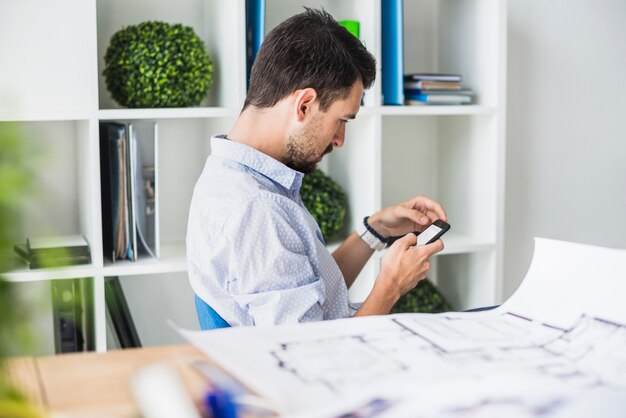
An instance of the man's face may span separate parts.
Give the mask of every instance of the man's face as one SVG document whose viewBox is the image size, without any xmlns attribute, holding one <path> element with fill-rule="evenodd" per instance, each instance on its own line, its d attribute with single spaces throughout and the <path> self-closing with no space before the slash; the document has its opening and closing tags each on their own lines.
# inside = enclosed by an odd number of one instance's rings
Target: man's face
<svg viewBox="0 0 626 418">
<path fill-rule="evenodd" d="M 360 106 L 361 98 L 363 94 L 363 87 L 360 79 L 352 88 L 347 98 L 333 102 L 328 109 L 324 112 L 315 107 L 308 121 L 299 132 L 290 135 L 287 141 L 287 157 L 286 165 L 293 169 L 306 174 L 313 172 L 323 156 L 332 151 L 334 147 L 342 147 L 344 140 L 346 123 L 351 119 L 355 118 Z"/>
</svg>

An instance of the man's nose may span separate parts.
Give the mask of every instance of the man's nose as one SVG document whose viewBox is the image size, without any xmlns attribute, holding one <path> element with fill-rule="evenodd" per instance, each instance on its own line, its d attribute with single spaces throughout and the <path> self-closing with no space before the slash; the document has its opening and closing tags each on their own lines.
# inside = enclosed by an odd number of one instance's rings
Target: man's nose
<svg viewBox="0 0 626 418">
<path fill-rule="evenodd" d="M 345 138 L 345 124 L 342 124 L 338 129 L 332 141 L 333 148 L 334 147 L 339 147 L 343 146 Z"/>
</svg>

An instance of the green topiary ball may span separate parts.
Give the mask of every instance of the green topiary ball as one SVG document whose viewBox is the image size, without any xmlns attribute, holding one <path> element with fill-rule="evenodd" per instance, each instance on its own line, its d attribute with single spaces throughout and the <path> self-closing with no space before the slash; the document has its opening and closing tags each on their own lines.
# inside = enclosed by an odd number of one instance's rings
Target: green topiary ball
<svg viewBox="0 0 626 418">
<path fill-rule="evenodd" d="M 436 313 L 452 311 L 452 307 L 446 300 L 436 287 L 427 279 L 420 281 L 415 288 L 404 295 L 400 299 L 392 309 L 390 313 Z"/>
<path fill-rule="evenodd" d="M 205 50 L 204 44 L 191 27 L 178 24 L 171 25 L 167 23 L 150 21 L 126 27 L 115 33 L 112 37 L 104 58 L 105 66 L 103 73 L 109 91 L 116 102 L 125 107 L 134 108 L 185 107 L 199 105 L 206 95 L 213 82 L 213 68 L 211 58 Z"/>
<path fill-rule="evenodd" d="M 346 195 L 339 184 L 318 169 L 311 173 L 304 176 L 302 185 L 300 190 L 300 194 L 304 204 L 318 224 L 320 228 L 325 241 L 327 241 L 335 235 L 342 227 L 345 219 L 347 203 Z"/>
</svg>

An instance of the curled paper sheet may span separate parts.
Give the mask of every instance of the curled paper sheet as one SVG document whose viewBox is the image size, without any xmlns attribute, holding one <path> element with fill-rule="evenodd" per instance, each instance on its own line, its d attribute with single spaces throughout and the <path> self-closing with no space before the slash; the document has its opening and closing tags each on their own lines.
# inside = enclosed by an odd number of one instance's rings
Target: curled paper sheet
<svg viewBox="0 0 626 418">
<path fill-rule="evenodd" d="M 439 314 L 403 314 L 345 319 L 295 325 L 229 328 L 203 332 L 178 330 L 184 337 L 256 393 L 273 400 L 294 416 L 303 417 L 375 416 L 380 417 L 485 417 L 490 416 L 525 417 L 579 417 L 588 416 L 621 417 L 626 409 L 626 312 L 622 301 L 626 290 L 626 250 L 617 250 L 537 238 L 533 261 L 525 279 L 516 293 L 497 309 L 479 312 L 451 312 Z"/>
</svg>

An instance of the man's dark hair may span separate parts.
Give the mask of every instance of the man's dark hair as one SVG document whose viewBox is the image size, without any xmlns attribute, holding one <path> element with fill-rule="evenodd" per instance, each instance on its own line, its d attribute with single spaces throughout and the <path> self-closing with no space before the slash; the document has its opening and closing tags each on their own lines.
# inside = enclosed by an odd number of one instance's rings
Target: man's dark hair
<svg viewBox="0 0 626 418">
<path fill-rule="evenodd" d="M 310 87 L 316 90 L 321 110 L 325 111 L 336 100 L 346 98 L 355 82 L 360 79 L 367 90 L 375 81 L 376 69 L 375 59 L 360 40 L 343 27 L 326 11 L 311 9 L 305 7 L 305 11 L 286 20 L 270 31 L 264 40 L 252 68 L 248 94 L 243 109 L 251 105 L 258 108 L 272 107 L 282 99 L 296 90 Z"/>
</svg>

